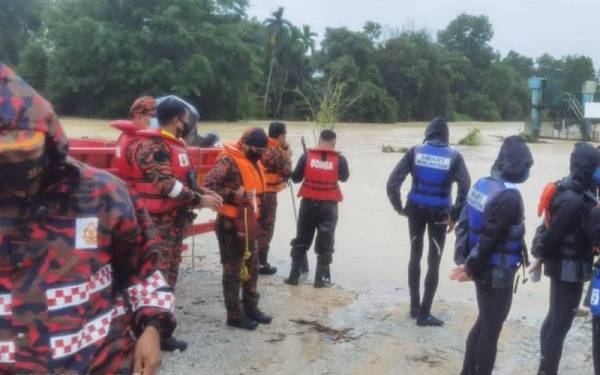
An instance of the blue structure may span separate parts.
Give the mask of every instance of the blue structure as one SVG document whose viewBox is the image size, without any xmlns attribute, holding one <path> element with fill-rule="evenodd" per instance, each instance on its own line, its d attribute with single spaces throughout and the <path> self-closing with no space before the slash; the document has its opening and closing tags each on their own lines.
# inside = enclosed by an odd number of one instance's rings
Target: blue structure
<svg viewBox="0 0 600 375">
<path fill-rule="evenodd" d="M 532 92 L 531 111 L 531 128 L 530 130 L 531 134 L 537 137 L 539 136 L 541 127 L 541 113 L 543 106 L 543 92 L 546 82 L 546 78 L 537 77 L 533 77 L 528 80 L 528 85 Z"/>
</svg>

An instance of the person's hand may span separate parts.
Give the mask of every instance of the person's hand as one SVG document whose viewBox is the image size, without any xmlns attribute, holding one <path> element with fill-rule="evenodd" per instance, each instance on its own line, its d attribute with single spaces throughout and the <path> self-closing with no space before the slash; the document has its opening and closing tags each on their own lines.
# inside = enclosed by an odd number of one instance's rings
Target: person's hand
<svg viewBox="0 0 600 375">
<path fill-rule="evenodd" d="M 527 272 L 530 274 L 541 270 L 542 263 L 543 263 L 541 259 L 535 259 L 530 265 L 527 269 Z"/>
<path fill-rule="evenodd" d="M 245 191 L 242 185 L 236 191 L 235 196 L 234 198 L 236 202 L 241 203 L 244 198 L 245 194 Z"/>
<path fill-rule="evenodd" d="M 434 223 L 437 225 L 446 225 L 447 227 L 446 233 L 450 233 L 453 231 L 456 224 L 457 223 L 451 220 L 452 219 L 447 218 L 447 219 Z"/>
<path fill-rule="evenodd" d="M 200 196 L 200 202 L 199 207 L 202 208 L 208 208 L 214 211 L 218 211 L 222 206 L 223 204 L 223 200 L 221 196 L 217 194 L 206 194 Z"/>
<path fill-rule="evenodd" d="M 407 213 L 406 212 L 403 208 L 399 208 L 401 209 L 397 209 L 396 211 L 399 215 L 404 217 L 408 217 Z"/>
<path fill-rule="evenodd" d="M 160 356 L 161 352 L 160 345 L 160 333 L 154 326 L 147 326 L 144 330 L 142 334 L 138 339 L 135 346 L 133 375 L 152 375 L 157 374 L 160 363 Z"/>
<path fill-rule="evenodd" d="M 455 280 L 461 282 L 465 282 L 473 280 L 471 278 L 466 271 L 465 266 L 466 265 L 460 265 L 451 271 L 450 280 Z"/>
</svg>

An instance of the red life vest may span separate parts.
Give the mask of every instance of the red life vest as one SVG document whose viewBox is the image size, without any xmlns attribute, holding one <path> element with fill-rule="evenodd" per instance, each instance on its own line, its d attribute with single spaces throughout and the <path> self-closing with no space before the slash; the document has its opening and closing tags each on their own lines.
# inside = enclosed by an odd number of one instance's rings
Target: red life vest
<svg viewBox="0 0 600 375">
<path fill-rule="evenodd" d="M 131 167 L 127 161 L 126 151 L 133 140 L 138 139 L 136 136 L 136 132 L 142 129 L 136 125 L 132 120 L 116 120 L 111 122 L 111 126 L 116 129 L 122 131 L 117 141 L 115 149 L 115 157 L 111 166 L 119 171 L 119 177 L 126 178 L 125 176 L 129 176 L 132 174 Z"/>
<path fill-rule="evenodd" d="M 128 183 L 131 189 L 138 193 L 142 201 L 142 205 L 152 214 L 159 214 L 169 212 L 180 207 L 182 202 L 174 198 L 180 193 L 173 191 L 171 196 L 166 196 L 158 189 L 153 181 L 149 181 L 145 179 L 135 158 L 132 158 L 133 166 L 128 163 L 128 167 L 123 173 L 123 177 Z M 159 138 L 168 146 L 170 151 L 169 160 L 170 160 L 174 178 L 179 182 L 175 185 L 174 190 L 183 188 L 184 185 L 189 187 L 188 178 L 188 174 L 192 169 L 191 161 L 185 146 L 185 142 L 160 129 L 146 129 L 135 132 L 134 139 L 130 142 L 130 147 L 136 147 L 135 153 L 141 142 L 133 142 L 147 138 Z"/>
<path fill-rule="evenodd" d="M 306 163 L 304 173 L 304 180 L 297 196 L 322 201 L 333 201 L 340 202 L 343 198 L 338 182 L 339 175 L 338 171 L 339 159 L 339 152 L 333 149 L 318 148 L 314 149 L 308 149 L 307 154 Z"/>
</svg>

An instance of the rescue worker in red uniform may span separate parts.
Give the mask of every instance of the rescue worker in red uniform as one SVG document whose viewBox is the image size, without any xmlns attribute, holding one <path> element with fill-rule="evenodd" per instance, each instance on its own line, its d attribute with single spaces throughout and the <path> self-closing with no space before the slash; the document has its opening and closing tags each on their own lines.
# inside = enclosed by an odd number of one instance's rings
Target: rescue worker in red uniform
<svg viewBox="0 0 600 375">
<path fill-rule="evenodd" d="M 191 209 L 198 207 L 204 207 L 216 210 L 221 207 L 222 199 L 216 194 L 206 191 L 193 191 L 188 180 L 192 167 L 190 159 L 185 148 L 185 144 L 181 139 L 189 125 L 189 115 L 184 104 L 177 99 L 165 99 L 156 107 L 160 129 L 147 129 L 136 132 L 136 139 L 131 142 L 126 152 L 129 168 L 121 172 L 126 180 L 130 182 L 130 189 L 139 194 L 143 205 L 148 211 L 159 230 L 161 238 L 160 261 L 167 271 L 166 280 L 174 290 L 176 284 L 181 257 L 181 250 L 185 229 L 193 220 Z M 171 337 L 163 342 L 163 349 L 168 351 L 185 350 L 188 345 L 184 342 Z"/>
<path fill-rule="evenodd" d="M 118 178 L 67 157 L 68 141 L 51 105 L 4 65 L 0 64 L 0 373 L 43 374 L 128 374 L 135 373 L 156 374 L 160 359 L 160 340 L 169 336 L 176 324 L 173 317 L 174 295 L 158 267 L 158 251 L 157 232 L 148 215 L 135 196 L 130 196 L 126 187 Z"/>
<path fill-rule="evenodd" d="M 252 128 L 245 132 L 236 144 L 226 144 L 215 164 L 204 179 L 204 186 L 216 192 L 223 197 L 224 203 L 218 214 L 215 225 L 215 232 L 217 237 L 223 269 L 223 284 L 224 300 L 227 313 L 227 325 L 234 327 L 251 330 L 255 329 L 258 323 L 269 324 L 272 319 L 258 308 L 259 295 L 257 291 L 258 265 L 256 230 L 264 188 L 264 173 L 260 161 L 267 148 L 268 143 L 266 134 L 262 128 Z M 242 303 L 240 303 L 240 285 L 242 289 Z"/>
<path fill-rule="evenodd" d="M 291 285 L 296 285 L 303 269 L 306 254 L 311 245 L 316 232 L 315 252 L 317 253 L 317 264 L 314 285 L 317 288 L 328 286 L 331 282 L 330 267 L 334 250 L 334 239 L 338 216 L 338 202 L 342 201 L 342 195 L 338 182 L 346 182 L 349 177 L 349 169 L 345 157 L 335 150 L 336 134 L 333 130 L 326 129 L 321 131 L 318 148 L 309 150 L 301 156 L 292 174 L 292 180 L 296 183 L 303 181 L 301 188 L 298 195 L 303 198 L 300 205 L 296 238 L 292 240 L 292 247 L 291 251 L 292 263 L 289 277 L 284 281 Z"/>
<path fill-rule="evenodd" d="M 127 177 L 119 171 L 125 171 L 129 169 L 126 157 L 126 151 L 130 144 L 136 137 L 135 133 L 139 130 L 145 129 L 150 127 L 152 119 L 156 117 L 156 103 L 155 99 L 149 96 L 143 96 L 136 99 L 132 104 L 130 108 L 132 120 L 116 120 L 111 122 L 111 126 L 121 132 L 115 150 L 115 158 L 113 162 L 113 168 L 118 171 L 117 174 L 121 177 Z"/>
<path fill-rule="evenodd" d="M 265 192 L 261 206 L 262 210 L 258 230 L 259 274 L 268 275 L 276 274 L 277 268 L 270 265 L 268 261 L 268 256 L 270 245 L 273 235 L 276 218 L 277 204 L 277 194 L 286 188 L 286 180 L 290 177 L 292 168 L 289 146 L 286 141 L 286 127 L 284 123 L 278 122 L 272 122 L 269 127 L 268 136 L 268 148 L 261 160 L 261 162 L 265 169 Z"/>
</svg>

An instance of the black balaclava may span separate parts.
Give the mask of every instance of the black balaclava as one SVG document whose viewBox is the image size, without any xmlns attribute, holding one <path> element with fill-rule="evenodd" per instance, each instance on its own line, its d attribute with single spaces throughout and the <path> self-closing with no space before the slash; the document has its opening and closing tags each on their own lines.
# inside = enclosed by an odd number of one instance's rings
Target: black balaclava
<svg viewBox="0 0 600 375">
<path fill-rule="evenodd" d="M 266 148 L 268 144 L 268 138 L 266 132 L 261 128 L 252 128 L 246 135 L 244 140 L 244 144 L 251 147 Z M 252 151 L 251 149 L 247 149 L 246 155 L 248 159 L 254 162 L 258 161 L 262 157 L 262 153 Z"/>
</svg>

